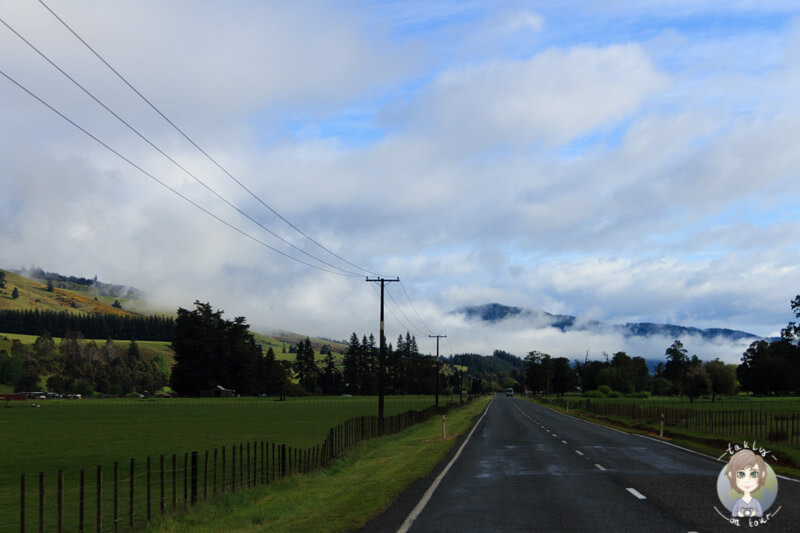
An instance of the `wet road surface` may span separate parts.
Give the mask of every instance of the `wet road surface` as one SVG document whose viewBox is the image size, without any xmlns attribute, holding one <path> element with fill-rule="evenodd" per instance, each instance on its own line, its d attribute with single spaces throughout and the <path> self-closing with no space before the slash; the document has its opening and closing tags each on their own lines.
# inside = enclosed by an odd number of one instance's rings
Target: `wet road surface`
<svg viewBox="0 0 800 533">
<path fill-rule="evenodd" d="M 655 439 L 623 433 L 579 420 L 521 399 L 496 396 L 465 446 L 419 514 L 410 521 L 408 515 L 423 489 L 419 486 L 385 513 L 369 523 L 364 531 L 400 531 L 404 521 L 410 532 L 477 531 L 642 531 L 650 532 L 739 531 L 756 527 L 763 531 L 800 531 L 800 483 L 779 478 L 777 500 L 766 512 L 778 514 L 759 524 L 740 518 L 739 525 L 731 524 L 716 492 L 717 478 L 728 458 L 718 460 L 681 449 Z"/>
</svg>

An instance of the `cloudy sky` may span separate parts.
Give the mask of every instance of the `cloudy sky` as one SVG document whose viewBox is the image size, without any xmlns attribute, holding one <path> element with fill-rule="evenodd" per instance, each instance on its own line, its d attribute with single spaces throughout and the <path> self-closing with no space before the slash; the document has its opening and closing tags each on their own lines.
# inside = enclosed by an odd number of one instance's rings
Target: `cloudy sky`
<svg viewBox="0 0 800 533">
<path fill-rule="evenodd" d="M 448 312 L 462 306 L 495 302 L 614 323 L 641 321 L 740 329 L 764 336 L 777 334 L 792 317 L 789 302 L 800 290 L 800 189 L 800 9 L 794 1 L 597 1 L 593 2 L 395 1 L 375 2 L 115 1 L 45 0 L 46 5 L 179 129 L 173 128 L 36 0 L 7 0 L 0 11 L 0 193 L 0 268 L 33 267 L 135 286 L 148 292 L 153 307 L 172 310 L 201 299 L 233 316 L 245 316 L 256 330 L 283 329 L 340 339 L 378 331 L 379 287 L 365 276 L 399 277 L 401 283 L 387 284 L 387 339 L 409 330 L 425 352 L 436 350 L 429 333 L 448 334 L 442 353 L 540 350 L 575 357 L 625 350 L 634 355 L 661 356 L 672 338 L 633 342 L 608 334 L 557 332 L 517 321 L 493 327 L 466 323 Z M 743 349 L 682 339 L 691 353 L 737 362 Z M 74 79 L 85 92 L 47 61 L 43 55 Z M 75 123 L 66 121 L 25 89 Z"/>
</svg>

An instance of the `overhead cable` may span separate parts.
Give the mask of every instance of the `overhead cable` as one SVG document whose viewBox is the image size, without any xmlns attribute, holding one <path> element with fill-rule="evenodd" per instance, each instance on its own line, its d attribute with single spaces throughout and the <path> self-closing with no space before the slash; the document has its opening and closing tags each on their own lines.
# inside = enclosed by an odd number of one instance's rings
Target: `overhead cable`
<svg viewBox="0 0 800 533">
<path fill-rule="evenodd" d="M 118 157 L 168 190 L 214 219 L 262 246 L 289 259 L 318 270 L 337 275 L 352 277 L 352 275 L 327 269 L 304 261 L 275 248 L 253 236 L 218 216 L 181 193 L 135 163 L 58 110 L 13 78 L 0 68 L 0 74 L 29 95 L 83 133 Z"/>
<path fill-rule="evenodd" d="M 173 164 L 218 198 L 264 230 L 306 256 L 327 266 L 340 271 L 345 274 L 355 277 L 361 274 L 350 271 L 334 265 L 303 250 L 268 228 L 228 200 L 203 181 L 156 145 L 124 119 L 110 108 L 90 91 L 60 67 L 28 40 L 1 18 L 0 22 L 53 67 L 100 106 Z"/>
<path fill-rule="evenodd" d="M 323 245 L 299 228 L 269 205 L 238 179 L 200 146 L 136 88 L 116 69 L 107 61 L 43 1 L 38 1 L 71 33 L 126 85 L 150 107 L 212 163 L 258 202 L 294 230 L 318 247 L 339 260 L 361 271 L 372 274 L 377 274 L 349 261 Z"/>
</svg>

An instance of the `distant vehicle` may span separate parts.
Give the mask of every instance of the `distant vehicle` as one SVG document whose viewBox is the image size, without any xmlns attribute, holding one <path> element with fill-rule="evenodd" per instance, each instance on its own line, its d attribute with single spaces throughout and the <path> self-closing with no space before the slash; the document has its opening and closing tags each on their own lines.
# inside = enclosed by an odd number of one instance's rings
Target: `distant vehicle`
<svg viewBox="0 0 800 533">
<path fill-rule="evenodd" d="M 508 388 L 506 391 L 506 396 L 511 397 L 515 396 L 514 395 L 514 389 L 512 388 Z"/>
</svg>

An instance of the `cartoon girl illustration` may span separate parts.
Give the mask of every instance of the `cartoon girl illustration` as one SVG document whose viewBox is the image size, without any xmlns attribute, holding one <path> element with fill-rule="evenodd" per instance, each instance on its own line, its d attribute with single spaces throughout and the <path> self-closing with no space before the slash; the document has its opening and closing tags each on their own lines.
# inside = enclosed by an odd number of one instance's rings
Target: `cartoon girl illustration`
<svg viewBox="0 0 800 533">
<path fill-rule="evenodd" d="M 761 517 L 763 513 L 760 501 L 751 495 L 765 484 L 767 477 L 767 465 L 761 456 L 748 449 L 742 449 L 732 456 L 725 470 L 731 489 L 743 496 L 734 502 L 731 517 Z"/>
</svg>

